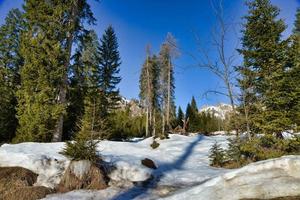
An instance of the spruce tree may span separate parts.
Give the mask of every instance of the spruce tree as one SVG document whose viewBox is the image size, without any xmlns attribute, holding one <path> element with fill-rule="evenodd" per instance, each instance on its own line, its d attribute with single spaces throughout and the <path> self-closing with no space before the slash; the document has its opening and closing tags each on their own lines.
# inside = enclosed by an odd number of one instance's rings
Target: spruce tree
<svg viewBox="0 0 300 200">
<path fill-rule="evenodd" d="M 62 77 L 59 82 L 57 98 L 57 104 L 63 108 L 59 114 L 59 118 L 57 120 L 55 129 L 53 134 L 52 141 L 56 142 L 62 140 L 64 121 L 64 116 L 65 118 L 68 102 L 67 96 L 68 88 L 69 84 L 68 75 L 71 70 L 72 49 L 75 43 L 86 34 L 87 31 L 85 27 L 86 23 L 90 25 L 95 23 L 96 19 L 94 17 L 89 5 L 86 0 L 71 0 L 67 1 L 62 1 L 44 2 L 46 6 L 56 6 L 56 14 L 60 15 L 57 20 L 49 23 L 55 23 L 59 22 L 58 26 L 63 29 L 62 32 L 55 32 L 59 34 L 63 33 L 60 38 L 60 42 L 62 46 L 64 57 L 62 61 L 64 68 L 61 72 Z M 48 8 L 46 7 L 42 8 L 43 9 Z M 39 10 L 35 11 L 39 13 Z M 40 20 L 43 22 L 43 19 Z"/>
<path fill-rule="evenodd" d="M 61 42 L 61 38 L 64 32 L 62 24 L 61 12 L 63 12 L 58 4 L 51 4 L 43 1 L 27 0 L 24 5 L 25 15 L 25 19 L 27 23 L 28 29 L 22 36 L 21 49 L 21 54 L 24 59 L 24 65 L 20 71 L 21 77 L 21 86 L 17 93 L 18 99 L 18 111 L 19 127 L 17 131 L 16 142 L 27 141 L 39 141 L 41 142 L 50 141 L 55 128 L 56 123 L 59 118 L 60 114 L 64 112 L 64 106 L 57 103 L 57 97 L 59 84 L 63 79 L 62 72 L 64 68 L 62 61 L 65 57 Z"/>
<path fill-rule="evenodd" d="M 159 77 L 160 71 L 159 67 L 158 58 L 154 55 L 152 56 L 147 56 L 146 60 L 143 66 L 142 67 L 140 77 L 140 94 L 139 94 L 141 101 L 146 110 L 146 136 L 149 136 L 149 134 L 152 134 L 152 136 L 157 136 L 156 133 L 156 121 L 157 115 L 160 111 L 160 90 Z"/>
<path fill-rule="evenodd" d="M 176 119 L 176 125 L 179 126 L 183 127 L 183 121 L 185 118 L 184 114 L 180 106 L 179 105 Z"/>
<path fill-rule="evenodd" d="M 84 44 L 84 47 L 82 53 L 82 57 L 84 76 L 84 86 L 85 90 L 84 101 L 84 112 L 82 120 L 81 129 L 79 133 L 80 137 L 97 138 L 101 138 L 105 137 L 102 131 L 105 130 L 105 119 L 103 115 L 103 112 L 106 108 L 103 102 L 105 99 L 104 93 L 101 87 L 101 75 L 100 55 L 97 50 L 98 50 L 100 45 L 96 33 L 93 31 L 91 31 L 88 36 L 87 40 Z"/>
<path fill-rule="evenodd" d="M 249 110 L 248 115 L 248 125 L 252 125 L 251 129 L 261 130 L 265 133 L 270 133 L 279 132 L 282 125 L 279 120 L 280 117 L 284 118 L 285 123 L 289 123 L 288 119 L 284 112 L 281 112 L 285 105 L 280 100 L 278 101 L 277 97 L 283 94 L 283 91 L 279 91 L 282 83 L 278 83 L 277 81 L 282 79 L 284 68 L 282 61 L 284 53 L 285 45 L 281 40 L 281 35 L 285 28 L 285 24 L 281 19 L 277 19 L 279 13 L 279 9 L 271 4 L 269 0 L 254 0 L 247 3 L 249 9 L 248 14 L 245 18 L 246 22 L 244 25 L 242 41 L 242 49 L 238 50 L 244 56 L 244 64 L 237 69 L 241 75 L 241 79 L 239 83 L 242 91 L 242 95 L 241 99 L 245 107 Z"/>
<path fill-rule="evenodd" d="M 121 63 L 118 48 L 118 44 L 116 35 L 111 25 L 105 31 L 104 35 L 103 35 L 99 49 L 100 79 L 100 86 L 102 91 L 105 96 L 105 102 L 103 102 L 102 113 L 105 116 L 111 111 L 115 109 L 117 105 L 117 103 L 120 99 L 119 93 L 119 89 L 117 89 L 117 84 L 121 81 L 121 77 L 119 75 L 120 67 Z"/>
<path fill-rule="evenodd" d="M 17 101 L 15 92 L 19 88 L 20 84 L 20 75 L 19 71 L 23 63 L 23 59 L 20 54 L 20 50 L 21 32 L 26 30 L 23 14 L 20 10 L 16 9 L 12 9 L 8 14 L 5 19 L 5 23 L 0 27 L 0 92 L 1 96 L 0 101 L 0 142 L 3 141 L 9 142 L 14 137 L 17 125 L 16 113 L 16 109 Z"/>
<path fill-rule="evenodd" d="M 200 125 L 198 109 L 196 101 L 194 97 L 195 96 L 193 96 L 190 104 L 188 104 L 186 113 L 186 117 L 190 118 L 189 119 L 189 122 L 188 131 L 192 132 L 196 132 L 200 130 Z"/>
</svg>

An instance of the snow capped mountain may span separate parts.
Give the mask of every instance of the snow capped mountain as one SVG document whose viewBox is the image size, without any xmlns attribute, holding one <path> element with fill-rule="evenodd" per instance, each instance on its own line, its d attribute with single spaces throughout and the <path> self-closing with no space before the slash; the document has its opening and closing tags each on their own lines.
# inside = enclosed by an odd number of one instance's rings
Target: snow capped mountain
<svg viewBox="0 0 300 200">
<path fill-rule="evenodd" d="M 232 106 L 228 104 L 222 103 L 219 104 L 215 106 L 204 106 L 199 110 L 200 114 L 202 112 L 213 114 L 214 116 L 223 120 L 225 119 L 227 114 L 232 111 Z"/>
</svg>

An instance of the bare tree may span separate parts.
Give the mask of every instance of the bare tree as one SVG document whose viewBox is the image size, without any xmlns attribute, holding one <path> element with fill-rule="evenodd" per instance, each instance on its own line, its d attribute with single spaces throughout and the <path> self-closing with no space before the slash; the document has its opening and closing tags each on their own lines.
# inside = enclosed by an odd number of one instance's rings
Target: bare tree
<svg viewBox="0 0 300 200">
<path fill-rule="evenodd" d="M 235 74 L 236 50 L 238 42 L 232 52 L 228 52 L 226 44 L 228 35 L 230 31 L 234 30 L 234 24 L 229 24 L 225 23 L 223 5 L 223 0 L 219 0 L 218 3 L 211 1 L 212 8 L 216 17 L 216 25 L 212 32 L 211 37 L 211 45 L 216 56 L 211 56 L 212 54 L 207 50 L 203 46 L 201 42 L 198 34 L 195 34 L 198 49 L 201 55 L 201 60 L 193 56 L 198 61 L 197 64 L 198 67 L 205 68 L 214 74 L 221 80 L 224 85 L 225 91 L 219 90 L 211 90 L 207 91 L 205 95 L 212 93 L 226 96 L 229 100 L 232 108 L 234 117 L 236 116 L 236 109 L 235 102 L 236 96 L 234 93 L 234 86 Z M 238 129 L 236 119 L 234 119 L 235 129 L 238 135 Z"/>
</svg>

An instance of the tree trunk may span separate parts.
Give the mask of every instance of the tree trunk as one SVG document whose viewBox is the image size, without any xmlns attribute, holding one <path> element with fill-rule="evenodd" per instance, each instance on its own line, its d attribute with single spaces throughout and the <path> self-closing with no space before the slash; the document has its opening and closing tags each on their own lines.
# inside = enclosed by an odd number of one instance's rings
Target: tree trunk
<svg viewBox="0 0 300 200">
<path fill-rule="evenodd" d="M 170 127 L 170 102 L 171 90 L 170 92 L 171 88 L 171 64 L 170 59 L 169 57 L 168 66 L 168 87 L 167 102 L 167 112 L 166 121 L 168 129 L 169 131 Z"/>
<path fill-rule="evenodd" d="M 58 104 L 65 106 L 67 102 L 66 100 L 68 81 L 68 71 L 70 63 L 72 47 L 73 43 L 74 35 L 74 28 L 71 28 L 67 34 L 67 38 L 66 45 L 67 43 L 66 50 L 67 56 L 64 64 L 65 68 L 63 76 L 63 79 L 59 87 L 58 102 Z M 55 131 L 54 132 L 52 141 L 55 142 L 60 142 L 62 139 L 63 129 L 64 117 L 64 113 L 63 111 L 60 115 L 56 125 Z M 78 2 L 76 1 L 72 10 L 70 18 L 69 25 L 70 27 L 74 27 L 74 24 L 76 21 L 77 14 L 78 10 L 77 11 Z"/>
</svg>

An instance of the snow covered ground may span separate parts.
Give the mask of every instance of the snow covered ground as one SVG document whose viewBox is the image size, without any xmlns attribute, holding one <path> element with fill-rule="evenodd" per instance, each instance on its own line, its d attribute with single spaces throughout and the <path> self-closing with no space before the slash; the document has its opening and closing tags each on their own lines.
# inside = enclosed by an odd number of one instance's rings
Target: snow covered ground
<svg viewBox="0 0 300 200">
<path fill-rule="evenodd" d="M 226 147 L 228 136 L 224 135 L 212 136 L 208 137 L 200 135 L 189 136 L 174 135 L 170 135 L 170 139 L 159 141 L 160 145 L 157 149 L 152 149 L 150 145 L 153 139 L 137 140 L 133 142 L 121 142 L 103 141 L 99 144 L 98 148 L 104 160 L 115 165 L 116 169 L 110 174 L 111 182 L 111 186 L 104 190 L 97 191 L 79 190 L 70 192 L 63 194 L 55 194 L 49 195 L 43 200 L 80 200 L 84 199 L 89 200 L 97 199 L 110 200 L 127 200 L 131 199 L 140 200 L 168 199 L 166 200 L 212 200 L 216 199 L 220 200 L 262 197 L 267 194 L 272 197 L 288 195 L 300 195 L 300 156 L 291 156 L 254 163 L 239 169 L 233 170 L 229 170 L 214 168 L 209 166 L 208 154 L 211 147 L 216 141 Z M 36 185 L 42 185 L 50 187 L 54 187 L 60 180 L 61 176 L 69 164 L 69 160 L 59 153 L 62 149 L 65 143 L 50 143 L 46 144 L 36 143 L 22 143 L 13 145 L 4 144 L 0 148 L 0 166 L 20 166 L 31 170 L 39 174 Z M 149 169 L 141 165 L 141 160 L 145 158 L 152 159 L 159 168 L 155 170 Z"/>
<path fill-rule="evenodd" d="M 65 194 L 59 194 L 51 195 L 46 199 L 94 199 L 95 197 L 103 199 L 154 199 L 161 195 L 167 190 L 175 190 L 196 185 L 210 178 L 226 172 L 227 170 L 209 167 L 208 153 L 211 146 L 217 141 L 225 146 L 226 144 L 227 136 L 218 136 L 208 137 L 200 135 L 190 137 L 178 135 L 171 135 L 170 139 L 159 141 L 160 145 L 158 149 L 152 149 L 150 145 L 154 139 L 150 138 L 137 142 L 122 142 L 104 141 L 100 143 L 98 148 L 105 161 L 114 163 L 117 168 L 110 174 L 110 178 L 121 187 L 113 186 L 105 190 L 96 192 L 86 191 L 76 191 Z M 38 180 L 36 185 L 42 185 L 50 187 L 54 187 L 59 181 L 61 176 L 69 163 L 68 159 L 59 153 L 62 149 L 65 143 L 22 143 L 13 145 L 5 144 L 0 147 L 0 166 L 20 166 L 31 170 L 39 174 Z M 141 160 L 145 158 L 151 158 L 158 166 L 158 170 L 153 170 L 149 169 L 141 165 Z M 138 184 L 132 185 L 127 183 L 144 181 L 152 177 L 153 179 L 146 188 Z"/>
</svg>

